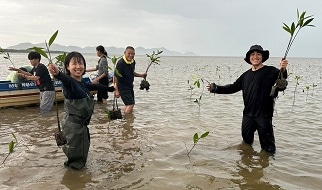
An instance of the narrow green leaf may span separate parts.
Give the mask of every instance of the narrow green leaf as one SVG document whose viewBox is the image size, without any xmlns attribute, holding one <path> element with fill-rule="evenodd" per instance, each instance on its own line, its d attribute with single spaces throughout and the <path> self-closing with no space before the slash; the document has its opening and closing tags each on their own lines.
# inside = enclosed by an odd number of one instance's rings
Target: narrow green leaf
<svg viewBox="0 0 322 190">
<path fill-rule="evenodd" d="M 17 143 L 17 139 L 15 134 L 13 133 L 11 133 L 15 140 Z"/>
<path fill-rule="evenodd" d="M 312 18 L 308 20 L 303 24 L 303 28 L 305 26 L 309 26 L 307 25 L 312 22 L 314 18 Z M 312 24 L 311 26 L 313 26 Z"/>
<path fill-rule="evenodd" d="M 283 23 L 284 24 L 283 29 L 287 31 L 289 33 L 291 33 L 291 30 L 287 24 Z"/>
<path fill-rule="evenodd" d="M 115 74 L 120 77 L 122 77 L 121 73 L 116 69 L 115 70 Z"/>
<path fill-rule="evenodd" d="M 43 56 L 48 59 L 48 57 L 46 53 L 42 50 L 44 48 L 34 47 L 28 49 L 33 50 L 37 52 Z"/>
<path fill-rule="evenodd" d="M 62 65 L 65 61 L 67 55 L 65 51 L 64 53 L 58 55 L 55 57 L 56 61 L 57 59 L 56 64 L 59 64 L 61 67 Z"/>
<path fill-rule="evenodd" d="M 298 22 L 298 23 L 296 27 L 297 27 L 300 26 L 298 27 L 303 27 L 303 23 L 304 19 L 300 19 Z"/>
<path fill-rule="evenodd" d="M 204 138 L 208 136 L 209 132 L 210 131 L 203 133 L 200 138 Z"/>
<path fill-rule="evenodd" d="M 58 29 L 51 37 L 49 41 L 49 44 L 47 45 L 51 46 L 51 45 L 54 41 L 57 36 L 58 32 Z"/>
<path fill-rule="evenodd" d="M 295 31 L 296 27 L 294 23 L 294 21 L 291 26 L 291 35 L 293 35 Z"/>
<path fill-rule="evenodd" d="M 193 137 L 193 141 L 195 145 L 198 141 L 198 133 L 195 133 Z"/>
<path fill-rule="evenodd" d="M 9 153 L 12 153 L 13 151 L 15 142 L 13 141 L 12 140 L 9 144 Z"/>
<path fill-rule="evenodd" d="M 299 19 L 299 20 L 303 20 L 305 17 L 306 11 L 303 11 L 300 16 Z"/>
<path fill-rule="evenodd" d="M 197 87 L 200 88 L 200 81 L 198 79 L 197 83 Z"/>
<path fill-rule="evenodd" d="M 107 66 L 108 70 L 114 71 L 113 70 L 110 66 Z"/>
<path fill-rule="evenodd" d="M 299 14 L 299 10 L 297 8 L 297 18 L 299 19 L 300 18 Z"/>
</svg>

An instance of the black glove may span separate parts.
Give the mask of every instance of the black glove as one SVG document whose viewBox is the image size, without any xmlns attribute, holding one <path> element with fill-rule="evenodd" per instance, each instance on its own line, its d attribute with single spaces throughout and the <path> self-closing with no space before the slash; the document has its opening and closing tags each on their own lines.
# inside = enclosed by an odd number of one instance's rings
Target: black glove
<svg viewBox="0 0 322 190">
<path fill-rule="evenodd" d="M 211 93 L 215 93 L 215 92 L 217 89 L 217 85 L 215 83 L 211 83 L 210 86 L 210 91 Z"/>
</svg>

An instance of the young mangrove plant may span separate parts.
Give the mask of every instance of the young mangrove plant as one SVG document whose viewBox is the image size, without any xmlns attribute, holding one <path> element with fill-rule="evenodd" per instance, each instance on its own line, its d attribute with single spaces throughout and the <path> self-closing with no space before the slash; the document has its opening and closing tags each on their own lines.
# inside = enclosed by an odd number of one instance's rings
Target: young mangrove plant
<svg viewBox="0 0 322 190">
<path fill-rule="evenodd" d="M 290 25 L 283 23 L 283 29 L 290 34 L 290 38 L 287 46 L 286 51 L 283 58 L 285 59 L 296 37 L 301 29 L 306 26 L 314 27 L 316 26 L 309 24 L 314 20 L 313 15 L 307 16 L 306 15 L 306 11 L 303 11 L 300 15 L 298 8 L 297 11 L 297 21 L 296 25 L 293 21 Z"/>
<path fill-rule="evenodd" d="M 63 61 L 64 62 L 66 57 L 66 53 L 65 52 L 59 55 L 52 59 L 50 47 L 52 45 L 56 38 L 58 34 L 58 30 L 56 30 L 52 36 L 50 38 L 48 42 L 48 44 L 46 40 L 45 41 L 46 50 L 44 52 L 44 48 L 35 46 L 30 48 L 28 48 L 28 50 L 32 50 L 37 52 L 48 60 L 48 64 L 56 64 L 60 70 L 64 70 L 62 68 Z M 55 139 L 57 144 L 57 146 L 61 146 L 67 143 L 67 142 L 61 130 L 60 122 L 59 117 L 57 101 L 56 96 L 56 92 L 55 95 L 55 104 L 56 110 L 57 126 L 58 124 L 57 130 L 54 134 Z M 53 61 L 56 60 L 56 62 Z"/>
<path fill-rule="evenodd" d="M 48 44 L 46 40 L 45 41 L 46 48 L 39 47 L 33 46 L 35 47 L 28 48 L 28 50 L 32 50 L 37 52 L 47 59 L 49 64 L 55 64 L 61 67 L 66 57 L 66 53 L 65 52 L 59 55 L 54 58 L 52 58 L 51 53 L 50 46 L 52 45 L 56 38 L 58 34 L 58 29 L 50 38 L 48 42 Z M 54 63 L 54 59 L 56 59 L 56 62 Z M 43 50 L 46 49 L 45 51 Z"/>
<path fill-rule="evenodd" d="M 2 58 L 9 60 L 13 67 L 15 68 L 15 66 L 11 59 L 10 54 L 0 47 L 0 54 L 4 54 L 4 57 Z"/>
<path fill-rule="evenodd" d="M 310 87 L 311 86 L 307 86 L 305 87 L 306 95 L 306 102 L 307 100 L 309 91 Z M 304 90 L 303 91 L 304 93 Z"/>
<path fill-rule="evenodd" d="M 188 89 L 190 92 L 190 101 L 192 100 L 192 96 L 198 93 L 194 92 L 199 89 L 200 96 L 199 94 L 197 98 L 195 98 L 194 103 L 196 103 L 197 104 L 199 108 L 199 112 L 200 112 L 200 108 L 202 104 L 201 105 L 202 96 L 204 95 L 205 83 L 206 81 L 209 85 L 210 84 L 209 81 L 203 78 L 201 78 L 197 76 L 193 75 L 192 77 L 192 81 L 189 81 L 188 79 L 188 85 L 189 85 Z M 201 87 L 201 91 L 200 93 L 200 89 Z"/>
<path fill-rule="evenodd" d="M 192 96 L 196 93 L 194 91 L 195 87 L 194 83 L 191 83 L 190 80 L 187 80 L 188 85 L 188 89 L 190 92 L 190 98 L 189 96 L 190 102 L 192 100 Z"/>
<path fill-rule="evenodd" d="M 108 65 L 108 69 L 112 71 L 117 75 L 121 77 L 122 77 L 122 76 L 116 68 L 116 64 L 119 59 L 123 57 L 122 56 L 118 57 L 116 57 L 115 55 L 112 57 L 107 56 L 107 58 L 111 60 L 113 64 L 113 68 L 109 66 Z"/>
<path fill-rule="evenodd" d="M 287 59 L 286 58 L 293 43 L 300 30 L 306 26 L 309 26 L 314 27 L 314 25 L 309 24 L 314 20 L 313 15 L 307 16 L 306 15 L 306 11 L 303 11 L 301 14 L 297 8 L 297 21 L 296 25 L 293 21 L 290 25 L 283 23 L 283 29 L 290 34 L 290 38 L 284 55 L 283 59 Z M 280 71 L 280 73 L 277 79 L 275 84 L 272 88 L 272 94 L 276 94 L 274 92 L 274 90 L 278 88 L 278 89 L 282 90 L 286 89 L 286 88 L 288 84 L 287 80 L 284 77 L 283 79 L 282 71 Z M 294 106 L 294 101 L 293 104 Z"/>
<path fill-rule="evenodd" d="M 152 64 L 158 64 L 158 66 L 161 61 L 160 60 L 160 56 L 158 55 L 162 54 L 163 51 L 161 51 L 157 50 L 157 52 L 153 51 L 153 53 L 151 55 L 147 54 L 146 55 L 150 60 L 148 61 L 150 61 L 146 69 L 145 73 L 147 73 Z M 141 82 L 140 85 L 140 90 L 142 90 L 146 89 L 146 91 L 148 91 L 150 87 L 150 85 L 148 81 L 147 81 L 145 77 Z"/>
<path fill-rule="evenodd" d="M 114 94 L 113 102 L 113 106 L 112 110 L 106 110 L 105 113 L 106 113 L 109 120 L 109 122 L 113 120 L 120 119 L 124 118 L 122 116 L 121 110 L 118 107 L 117 100 Z M 108 69 L 114 72 L 114 74 L 118 75 L 119 77 L 123 77 L 122 76 L 116 68 L 116 64 L 119 59 L 123 56 L 117 57 L 115 55 L 112 57 L 107 56 L 107 58 L 111 60 L 113 64 L 113 68 L 108 66 Z M 113 78 L 113 82 L 114 84 L 114 80 Z"/>
<path fill-rule="evenodd" d="M 299 80 L 303 77 L 299 76 L 295 76 L 296 83 L 294 91 L 293 102 L 293 107 L 295 103 L 295 98 L 298 85 L 299 85 Z"/>
<path fill-rule="evenodd" d="M 7 159 L 11 154 L 12 153 L 13 153 L 15 148 L 19 145 L 19 143 L 14 133 L 11 133 L 14 139 L 15 140 L 11 140 L 8 145 L 8 153 L 6 157 L 4 159 L 0 166 L 4 164 L 5 164 L 5 162 Z M 24 146 L 28 149 L 30 148 L 25 145 Z"/>
<path fill-rule="evenodd" d="M 306 102 L 309 94 L 309 91 L 311 88 L 312 85 L 312 96 L 314 95 L 313 92 L 314 94 L 314 89 L 317 85 L 313 83 L 314 84 L 306 86 L 304 90 L 303 88 L 303 92 L 305 92 L 306 96 Z"/>
<path fill-rule="evenodd" d="M 195 133 L 193 137 L 193 143 L 194 143 L 191 149 L 188 151 L 188 149 L 186 145 L 185 143 L 185 145 L 187 152 L 188 157 L 189 155 L 194 148 L 196 146 L 200 139 L 207 137 L 209 133 L 209 131 L 208 131 L 204 133 L 200 136 L 199 137 L 198 133 Z"/>
</svg>

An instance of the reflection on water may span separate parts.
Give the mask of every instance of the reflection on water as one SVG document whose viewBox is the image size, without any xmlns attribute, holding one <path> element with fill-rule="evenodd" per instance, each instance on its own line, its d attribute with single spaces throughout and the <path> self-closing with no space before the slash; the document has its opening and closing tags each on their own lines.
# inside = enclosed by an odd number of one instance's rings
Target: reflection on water
<svg viewBox="0 0 322 190">
<path fill-rule="evenodd" d="M 64 174 L 60 182 L 63 185 L 69 189 L 83 189 L 87 187 L 86 184 L 92 181 L 92 177 L 91 173 L 84 171 L 85 170 L 80 171 L 76 171 L 68 168 L 64 173 Z"/>
<path fill-rule="evenodd" d="M 237 169 L 238 175 L 238 179 L 231 180 L 235 183 L 238 184 L 239 188 L 242 189 L 263 189 L 267 190 L 272 189 L 279 189 L 281 188 L 277 185 L 273 185 L 266 181 L 264 176 L 264 171 L 269 165 L 269 158 L 274 159 L 274 157 L 268 154 L 264 151 L 262 151 L 258 152 L 253 149 L 253 147 L 248 145 L 249 144 L 242 143 L 239 147 L 238 151 L 241 157 L 241 159 L 236 162 Z"/>
</svg>

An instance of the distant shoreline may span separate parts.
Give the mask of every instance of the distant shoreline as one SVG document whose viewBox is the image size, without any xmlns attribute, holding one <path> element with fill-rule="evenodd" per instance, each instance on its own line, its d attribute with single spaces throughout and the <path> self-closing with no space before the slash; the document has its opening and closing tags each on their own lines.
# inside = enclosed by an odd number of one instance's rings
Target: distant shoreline
<svg viewBox="0 0 322 190">
<path fill-rule="evenodd" d="M 1 49 L 4 51 L 10 53 L 28 53 L 32 51 L 33 50 L 23 50 L 9 49 Z M 64 51 L 51 51 L 49 52 L 56 53 L 64 53 Z M 68 53 L 67 51 L 66 53 Z"/>
</svg>

